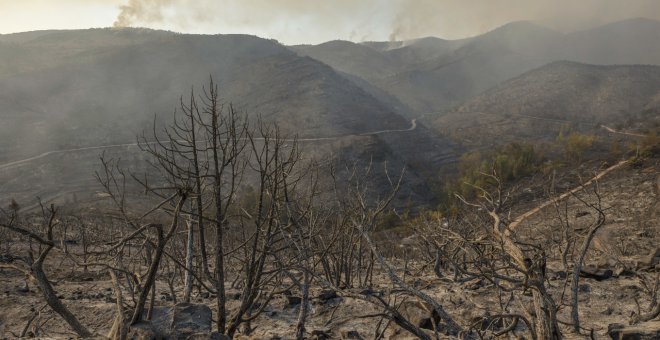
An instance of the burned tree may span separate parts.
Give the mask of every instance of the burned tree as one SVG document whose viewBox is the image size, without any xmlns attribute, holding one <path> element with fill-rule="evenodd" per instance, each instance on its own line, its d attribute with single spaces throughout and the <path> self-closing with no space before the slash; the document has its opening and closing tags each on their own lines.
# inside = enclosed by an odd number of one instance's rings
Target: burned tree
<svg viewBox="0 0 660 340">
<path fill-rule="evenodd" d="M 55 312 L 75 331 L 78 336 L 85 338 L 93 336 L 92 332 L 80 322 L 78 318 L 60 301 L 44 269 L 44 264 L 53 250 L 57 250 L 58 245 L 54 238 L 55 229 L 60 223 L 58 219 L 58 210 L 52 205 L 47 208 L 40 203 L 42 214 L 34 224 L 20 219 L 18 206 L 12 204 L 8 210 L 0 209 L 0 228 L 27 237 L 31 243 L 36 242 L 36 252 L 31 245 L 25 256 L 18 257 L 10 264 L 0 264 L 0 268 L 12 269 L 23 273 L 34 280 L 39 287 L 48 306 Z"/>
</svg>

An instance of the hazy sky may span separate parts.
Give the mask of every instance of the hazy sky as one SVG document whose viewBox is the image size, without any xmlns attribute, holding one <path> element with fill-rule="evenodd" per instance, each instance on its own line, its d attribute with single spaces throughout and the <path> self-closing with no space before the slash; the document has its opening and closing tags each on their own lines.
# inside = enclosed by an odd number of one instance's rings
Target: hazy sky
<svg viewBox="0 0 660 340">
<path fill-rule="evenodd" d="M 117 26 L 139 26 L 193 33 L 247 33 L 275 39 L 287 44 L 302 43 L 315 43 L 335 39 L 359 41 L 370 40 L 407 39 L 430 35 L 452 39 L 480 34 L 511 21 L 532 20 L 552 28 L 565 31 L 586 28 L 613 21 L 636 17 L 645 17 L 660 20 L 660 0 L 326 0 L 322 1 L 310 0 L 0 0 L 0 33 L 7 33 L 54 28 L 80 28 Z"/>
</svg>

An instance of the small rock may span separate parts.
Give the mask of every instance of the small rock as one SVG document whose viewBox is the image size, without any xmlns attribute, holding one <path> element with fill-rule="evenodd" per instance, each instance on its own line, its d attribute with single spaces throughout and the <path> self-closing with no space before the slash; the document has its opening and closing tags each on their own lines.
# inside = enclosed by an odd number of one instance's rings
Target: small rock
<svg viewBox="0 0 660 340">
<path fill-rule="evenodd" d="M 400 306 L 398 310 L 401 315 L 415 326 L 425 329 L 433 330 L 433 325 L 439 325 L 441 319 L 430 304 L 413 301 L 405 301 Z"/>
<path fill-rule="evenodd" d="M 587 293 L 591 291 L 591 289 L 590 285 L 586 284 L 582 284 L 578 286 L 578 291 L 583 293 Z"/>
<path fill-rule="evenodd" d="M 590 215 L 590 213 L 585 211 L 578 211 L 575 215 L 576 219 L 577 218 L 585 216 Z"/>
<path fill-rule="evenodd" d="M 318 298 L 320 300 L 323 302 L 325 302 L 329 300 L 334 299 L 338 297 L 337 293 L 333 290 L 324 290 L 319 293 Z"/>
<path fill-rule="evenodd" d="M 605 270 L 600 270 L 596 268 L 590 267 L 584 267 L 580 272 L 580 276 L 586 278 L 593 279 L 597 281 L 603 281 L 608 279 L 612 277 L 613 275 L 613 271 L 609 269 Z"/>
<path fill-rule="evenodd" d="M 626 326 L 616 323 L 608 325 L 608 335 L 615 340 L 655 340 L 660 339 L 660 322 L 653 321 L 655 322 L 648 323 L 643 326 L 642 325 L 634 326 Z"/>
<path fill-rule="evenodd" d="M 311 333 L 311 339 L 314 340 L 325 340 L 333 338 L 330 335 L 331 332 L 328 330 L 313 330 Z"/>
<path fill-rule="evenodd" d="M 623 264 L 619 263 L 614 267 L 613 274 L 614 277 L 629 276 L 635 275 L 633 271 L 632 271 Z"/>
<path fill-rule="evenodd" d="M 608 334 L 611 335 L 612 335 L 613 332 L 619 331 L 625 327 L 623 324 L 615 323 L 613 323 L 608 325 Z"/>
<path fill-rule="evenodd" d="M 552 277 L 551 278 L 551 279 L 556 280 L 565 280 L 567 277 L 567 273 L 564 271 L 558 271 L 554 272 Z"/>
<path fill-rule="evenodd" d="M 449 300 L 452 304 L 461 306 L 462 305 L 466 302 L 465 301 L 462 297 L 459 296 L 455 298 L 450 296 Z"/>
<path fill-rule="evenodd" d="M 286 296 L 287 300 L 287 304 L 284 308 L 288 308 L 296 306 L 300 304 L 302 300 L 301 298 L 297 296 L 292 296 L 288 295 Z"/>
<path fill-rule="evenodd" d="M 341 332 L 341 339 L 343 340 L 350 339 L 354 339 L 363 340 L 363 339 L 359 333 L 358 331 L 352 330 L 345 330 Z"/>
<path fill-rule="evenodd" d="M 171 330 L 174 332 L 177 339 L 186 339 L 187 336 L 198 333 L 211 333 L 212 311 L 208 306 L 201 304 L 195 304 L 181 303 L 174 306 L 173 317 L 171 326 Z"/>
<path fill-rule="evenodd" d="M 613 313 L 614 309 L 611 307 L 607 307 L 605 310 L 601 311 L 601 314 L 606 315 L 611 315 Z"/>
<path fill-rule="evenodd" d="M 157 333 L 154 329 L 150 322 L 143 321 L 130 326 L 128 332 L 128 339 L 139 340 L 150 340 L 159 338 Z"/>
<path fill-rule="evenodd" d="M 382 291 L 375 291 L 369 288 L 363 290 L 358 294 L 369 296 L 376 296 L 380 297 L 384 296 L 384 292 Z"/>
</svg>

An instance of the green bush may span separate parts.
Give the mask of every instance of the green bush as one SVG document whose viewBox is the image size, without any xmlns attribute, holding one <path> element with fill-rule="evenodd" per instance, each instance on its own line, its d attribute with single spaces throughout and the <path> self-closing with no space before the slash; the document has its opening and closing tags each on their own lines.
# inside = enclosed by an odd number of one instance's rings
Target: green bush
<svg viewBox="0 0 660 340">
<path fill-rule="evenodd" d="M 479 187 L 490 191 L 497 183 L 490 174 L 497 176 L 504 185 L 523 178 L 539 171 L 543 163 L 543 157 L 538 153 L 533 145 L 529 144 L 512 143 L 486 154 L 475 152 L 463 155 L 459 160 L 458 169 L 459 174 L 455 180 L 447 181 L 440 195 L 440 209 L 448 213 L 456 203 L 454 195 L 456 193 L 469 199 L 476 197 L 479 193 Z"/>
<path fill-rule="evenodd" d="M 592 147 L 596 139 L 596 137 L 592 135 L 587 135 L 574 132 L 566 136 L 560 135 L 558 139 L 563 145 L 566 160 L 576 163 L 580 163 L 582 160 L 585 152 Z"/>
</svg>

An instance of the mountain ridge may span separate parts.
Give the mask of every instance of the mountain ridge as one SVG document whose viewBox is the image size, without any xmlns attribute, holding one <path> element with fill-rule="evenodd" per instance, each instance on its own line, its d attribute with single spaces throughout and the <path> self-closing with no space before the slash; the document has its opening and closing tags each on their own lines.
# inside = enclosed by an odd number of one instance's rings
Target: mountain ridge
<svg viewBox="0 0 660 340">
<path fill-rule="evenodd" d="M 660 126 L 660 121 L 657 116 L 660 104 L 660 65 L 597 65 L 568 61 L 556 61 L 527 72 L 502 83 L 474 97 L 447 114 L 432 118 L 432 126 L 442 133 L 470 148 L 476 148 L 494 144 L 504 144 L 514 141 L 540 142 L 554 140 L 560 131 L 569 130 L 586 133 L 600 133 L 603 125 L 644 126 L 649 129 Z"/>
<path fill-rule="evenodd" d="M 427 44 L 435 44 L 434 48 L 429 48 L 425 55 L 410 55 L 398 59 L 392 56 L 393 52 L 414 46 L 417 41 L 352 43 L 355 45 L 365 45 L 371 48 L 370 53 L 379 53 L 389 62 L 372 64 L 353 57 L 350 52 L 358 48 L 346 42 L 335 50 L 321 49 L 313 45 L 291 47 L 300 54 L 311 56 L 333 67 L 360 77 L 396 97 L 419 114 L 430 112 L 444 112 L 504 81 L 556 60 L 569 60 L 593 64 L 660 64 L 660 46 L 655 42 L 660 41 L 660 22 L 649 19 L 631 19 L 608 24 L 581 31 L 562 33 L 528 21 L 512 22 L 475 37 L 451 41 L 437 38 L 429 38 L 422 40 Z M 618 35 L 622 39 L 612 39 Z M 638 36 L 633 32 L 641 32 Z"/>
</svg>

